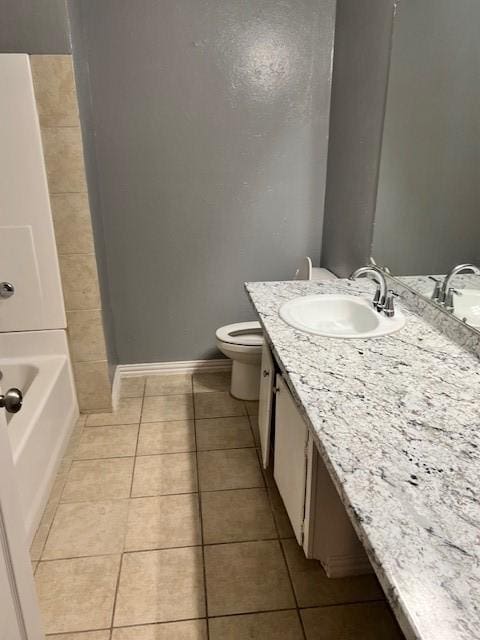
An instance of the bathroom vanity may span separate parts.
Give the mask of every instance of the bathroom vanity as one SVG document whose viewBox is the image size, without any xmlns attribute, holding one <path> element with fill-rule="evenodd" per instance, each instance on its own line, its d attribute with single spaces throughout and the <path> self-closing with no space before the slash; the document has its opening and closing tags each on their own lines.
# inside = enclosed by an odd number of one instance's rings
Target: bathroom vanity
<svg viewBox="0 0 480 640">
<path fill-rule="evenodd" d="M 383 337 L 364 339 L 337 339 L 313 335 L 291 327 L 279 317 L 281 304 L 301 296 L 331 294 L 372 297 L 372 283 L 340 280 L 334 283 L 294 282 L 249 283 L 245 286 L 265 331 L 266 345 L 263 353 L 259 424 L 263 465 L 274 463 L 274 476 L 297 538 L 307 556 L 320 559 L 329 577 L 366 572 L 372 567 L 379 579 L 407 639 L 463 640 L 478 637 L 480 618 L 478 603 L 480 585 L 479 552 L 480 511 L 478 504 L 480 457 L 479 405 L 480 369 L 477 357 L 454 342 L 406 306 L 407 298 L 400 297 L 400 307 L 407 320 L 402 330 Z"/>
</svg>

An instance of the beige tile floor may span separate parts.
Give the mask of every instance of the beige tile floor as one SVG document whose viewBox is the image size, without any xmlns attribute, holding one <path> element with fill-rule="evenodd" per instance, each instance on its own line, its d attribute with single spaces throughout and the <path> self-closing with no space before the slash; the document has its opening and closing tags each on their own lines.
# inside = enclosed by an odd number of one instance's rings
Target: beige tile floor
<svg viewBox="0 0 480 640">
<path fill-rule="evenodd" d="M 30 553 L 47 634 L 61 640 L 397 640 L 402 638 L 374 576 L 329 581 L 318 562 L 306 560 L 295 540 L 270 470 L 263 474 L 258 457 L 257 403 L 244 403 L 230 397 L 228 375 L 211 373 L 126 379 L 122 384 L 120 405 L 114 413 L 82 415 L 72 438 Z"/>
</svg>

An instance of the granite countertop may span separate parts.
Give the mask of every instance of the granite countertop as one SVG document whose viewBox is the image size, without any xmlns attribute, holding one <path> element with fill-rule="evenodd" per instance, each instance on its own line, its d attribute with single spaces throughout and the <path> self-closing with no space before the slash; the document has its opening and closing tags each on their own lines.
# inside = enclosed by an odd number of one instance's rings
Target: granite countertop
<svg viewBox="0 0 480 640">
<path fill-rule="evenodd" d="M 480 636 L 480 361 L 408 309 L 402 307 L 408 323 L 401 331 L 381 338 L 344 340 L 311 335 L 295 329 L 281 320 L 277 312 L 283 302 L 302 295 L 341 293 L 372 296 L 371 283 L 339 280 L 335 283 L 303 282 L 247 283 L 246 289 L 263 325 L 270 346 L 322 455 L 406 637 L 424 640 L 469 640 Z"/>
</svg>

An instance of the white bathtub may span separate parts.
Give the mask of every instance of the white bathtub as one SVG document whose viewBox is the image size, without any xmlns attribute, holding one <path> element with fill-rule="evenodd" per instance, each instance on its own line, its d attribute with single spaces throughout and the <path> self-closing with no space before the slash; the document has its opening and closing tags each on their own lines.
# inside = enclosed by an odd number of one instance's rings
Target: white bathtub
<svg viewBox="0 0 480 640">
<path fill-rule="evenodd" d="M 21 411 L 16 414 L 6 414 L 7 422 L 28 540 L 32 540 L 45 506 L 67 443 L 78 416 L 78 409 L 65 331 L 60 330 L 0 334 L 0 370 L 3 374 L 0 385 L 3 392 L 12 387 L 17 387 L 25 394 Z"/>
</svg>

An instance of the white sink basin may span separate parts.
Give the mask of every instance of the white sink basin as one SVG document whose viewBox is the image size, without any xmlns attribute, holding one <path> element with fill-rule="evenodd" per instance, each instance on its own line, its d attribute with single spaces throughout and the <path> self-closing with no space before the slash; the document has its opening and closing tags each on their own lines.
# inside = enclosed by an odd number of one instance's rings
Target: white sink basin
<svg viewBox="0 0 480 640">
<path fill-rule="evenodd" d="M 298 297 L 282 305 L 279 311 L 280 317 L 288 324 L 305 332 L 333 338 L 366 338 L 382 336 L 399 330 L 405 325 L 405 316 L 397 309 L 393 318 L 388 318 L 374 309 L 371 301 L 360 297 L 344 295 L 313 295 L 315 296 Z"/>
<path fill-rule="evenodd" d="M 460 289 L 460 295 L 454 295 L 454 314 L 469 324 L 475 327 L 480 327 L 480 290 L 476 289 Z"/>
</svg>

